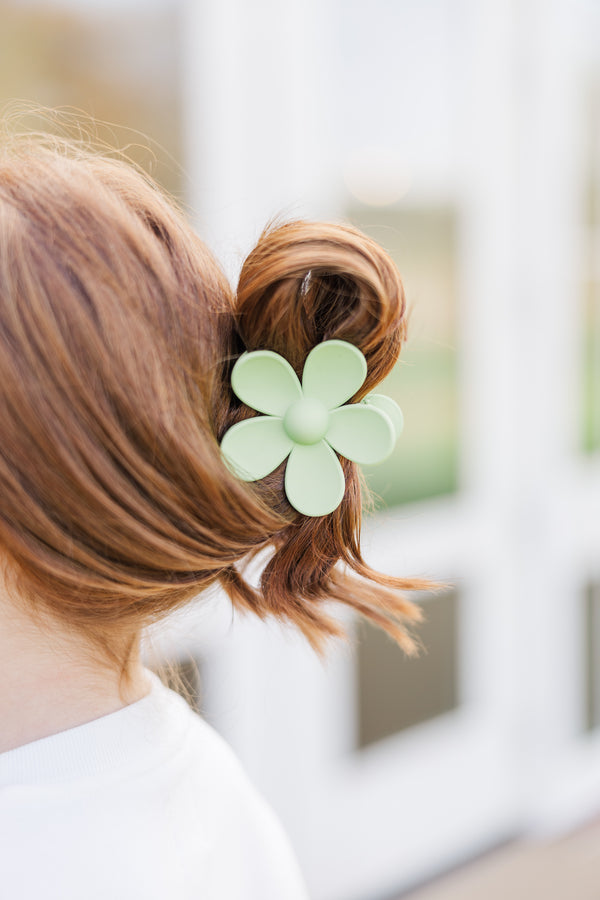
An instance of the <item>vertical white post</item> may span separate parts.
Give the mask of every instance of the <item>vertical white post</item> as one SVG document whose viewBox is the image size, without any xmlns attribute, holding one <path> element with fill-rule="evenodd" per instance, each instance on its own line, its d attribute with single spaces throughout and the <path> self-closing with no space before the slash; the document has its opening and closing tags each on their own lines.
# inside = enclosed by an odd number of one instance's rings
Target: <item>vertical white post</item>
<svg viewBox="0 0 600 900">
<path fill-rule="evenodd" d="M 470 517 L 479 541 L 473 548 L 473 588 L 467 594 L 463 617 L 463 678 L 469 702 L 477 706 L 508 755 L 512 753 L 514 703 L 521 684 L 513 643 L 522 601 L 518 573 L 518 535 L 515 530 L 516 504 L 520 497 L 520 442 L 518 436 L 518 399 L 521 388 L 522 362 L 519 340 L 519 252 L 515 230 L 518 202 L 518 122 L 516 108 L 520 77 L 515 65 L 519 23 L 519 3 L 512 0 L 467 0 L 462 6 L 465 54 L 462 60 L 459 94 L 462 98 L 461 161 L 459 191 L 462 215 L 459 254 L 459 360 L 462 432 L 461 436 L 465 513 Z"/>
<path fill-rule="evenodd" d="M 270 218 L 280 214 L 287 218 L 313 214 L 317 190 L 323 183 L 323 169 L 328 167 L 327 82 L 322 76 L 326 64 L 327 4 L 311 0 L 220 0 L 213 2 L 188 1 L 184 8 L 184 115 L 186 167 L 189 174 L 189 200 L 197 218 L 199 232 L 222 259 L 231 278 L 237 275 L 242 256 L 247 253 Z"/>
<path fill-rule="evenodd" d="M 525 78 L 519 97 L 520 136 L 519 205 L 516 223 L 520 262 L 514 326 L 520 348 L 519 427 L 521 504 L 516 524 L 520 541 L 522 612 L 518 650 L 526 690 L 521 693 L 521 722 L 529 768 L 524 770 L 530 819 L 539 821 L 556 781 L 561 757 L 581 726 L 584 694 L 583 633 L 584 588 L 575 561 L 582 536 L 581 523 L 572 518 L 574 481 L 580 432 L 581 352 L 578 343 L 581 302 L 578 267 L 580 232 L 580 172 L 582 167 L 580 52 L 581 12 L 563 0 L 530 0 L 522 5 L 521 47 L 518 61 Z"/>
</svg>

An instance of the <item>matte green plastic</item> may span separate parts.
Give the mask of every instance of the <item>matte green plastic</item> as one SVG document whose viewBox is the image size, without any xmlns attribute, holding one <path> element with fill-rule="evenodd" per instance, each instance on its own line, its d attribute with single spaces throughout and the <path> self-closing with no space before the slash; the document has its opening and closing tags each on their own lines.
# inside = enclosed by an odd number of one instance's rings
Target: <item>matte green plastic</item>
<svg viewBox="0 0 600 900">
<path fill-rule="evenodd" d="M 299 380 L 290 364 L 283 357 L 272 351 L 260 350 L 245 353 L 238 359 L 233 369 L 231 379 L 233 391 L 240 400 L 253 409 L 269 415 L 283 417 L 289 406 L 294 402 L 302 398 L 302 390 Z"/>
<path fill-rule="evenodd" d="M 367 374 L 367 364 L 364 356 L 358 348 L 347 342 L 339 340 L 330 340 L 317 345 L 311 350 L 306 359 L 302 377 L 302 388 L 304 396 L 318 398 L 331 410 L 343 404 L 353 396 L 363 384 Z"/>
<path fill-rule="evenodd" d="M 221 443 L 221 451 L 230 467 L 241 480 L 247 481 L 258 480 L 269 474 L 277 468 L 290 452 L 294 443 L 284 430 L 281 417 L 261 416 L 245 420 L 231 427 L 225 434 Z"/>
<path fill-rule="evenodd" d="M 283 423 L 285 431 L 295 443 L 306 445 L 314 444 L 321 440 L 327 432 L 330 421 L 330 413 L 324 404 L 319 400 L 312 398 L 304 397 L 292 404 L 288 409 L 284 417 Z"/>
<path fill-rule="evenodd" d="M 325 440 L 309 446 L 295 445 L 292 450 L 287 463 L 285 477 L 285 489 L 288 500 L 296 510 L 307 516 L 320 516 L 329 514 L 341 503 L 345 489 L 345 481 L 343 471 L 336 454 Z"/>
<path fill-rule="evenodd" d="M 360 403 L 341 407 L 330 412 L 331 423 L 327 433 L 327 440 L 334 449 L 344 457 L 360 464 L 371 464 L 383 461 L 392 453 L 396 440 L 395 430 L 389 417 L 376 407 Z"/>
<path fill-rule="evenodd" d="M 364 404 L 374 406 L 384 412 L 391 420 L 395 430 L 397 439 L 402 432 L 404 427 L 404 419 L 402 411 L 399 405 L 390 397 L 386 395 L 375 393 L 371 393 L 362 401 Z"/>
<path fill-rule="evenodd" d="M 332 340 L 323 342 L 312 349 L 306 359 L 301 384 L 289 363 L 274 351 L 262 350 L 245 353 L 237 361 L 232 372 L 232 388 L 241 401 L 264 415 L 245 420 L 231 427 L 222 438 L 221 448 L 225 461 L 238 477 L 245 481 L 259 480 L 274 471 L 286 458 L 285 491 L 290 504 L 299 512 L 308 516 L 320 516 L 330 514 L 343 499 L 345 488 L 344 473 L 336 454 L 362 464 L 381 462 L 390 455 L 403 425 L 402 413 L 395 401 L 384 395 L 370 394 L 360 403 L 345 404 L 363 385 L 367 372 L 366 360 L 360 350 L 346 341 Z"/>
</svg>

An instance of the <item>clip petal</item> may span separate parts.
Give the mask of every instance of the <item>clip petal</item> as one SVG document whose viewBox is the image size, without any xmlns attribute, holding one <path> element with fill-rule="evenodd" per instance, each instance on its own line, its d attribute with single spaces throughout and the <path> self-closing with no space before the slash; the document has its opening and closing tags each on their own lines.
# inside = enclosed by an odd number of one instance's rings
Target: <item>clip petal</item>
<svg viewBox="0 0 600 900">
<path fill-rule="evenodd" d="M 304 396 L 319 399 L 330 410 L 340 406 L 352 397 L 364 383 L 367 373 L 367 364 L 364 356 L 358 348 L 347 342 L 339 340 L 329 340 L 315 346 L 308 355 L 305 362 L 302 379 L 302 389 Z"/>
<path fill-rule="evenodd" d="M 302 398 L 302 391 L 300 383 L 291 365 L 283 357 L 272 351 L 260 350 L 243 354 L 237 361 L 232 371 L 231 381 L 233 391 L 240 400 L 257 411 L 274 416 L 283 416 L 290 404 Z"/>
<path fill-rule="evenodd" d="M 362 402 L 368 406 L 372 406 L 382 411 L 389 417 L 394 427 L 396 438 L 402 433 L 404 425 L 404 419 L 402 411 L 400 407 L 393 398 L 386 395 L 375 393 L 370 393 Z"/>
<path fill-rule="evenodd" d="M 396 434 L 390 418 L 378 408 L 360 403 L 341 407 L 331 412 L 331 424 L 326 436 L 328 443 L 341 455 L 355 462 L 365 465 L 384 461 L 391 453 L 396 442 Z"/>
<path fill-rule="evenodd" d="M 228 465 L 241 480 L 248 481 L 259 480 L 274 471 L 284 460 L 292 450 L 293 442 L 284 430 L 281 418 L 266 416 L 260 416 L 239 422 L 227 431 L 221 443 L 221 452 Z"/>
<path fill-rule="evenodd" d="M 286 466 L 285 481 L 286 496 L 293 507 L 304 515 L 316 517 L 326 515 L 334 511 L 342 501 L 345 489 L 345 479 L 340 463 L 335 453 L 326 441 L 322 440 L 318 443 L 309 446 L 303 445 L 295 445 L 291 452 Z"/>
</svg>

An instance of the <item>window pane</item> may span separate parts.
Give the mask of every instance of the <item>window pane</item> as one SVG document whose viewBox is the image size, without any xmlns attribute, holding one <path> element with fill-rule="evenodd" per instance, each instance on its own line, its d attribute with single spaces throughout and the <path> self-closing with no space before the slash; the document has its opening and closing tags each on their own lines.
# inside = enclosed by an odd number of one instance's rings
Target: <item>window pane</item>
<svg viewBox="0 0 600 900">
<path fill-rule="evenodd" d="M 584 632 L 585 648 L 583 657 L 585 662 L 586 706 L 586 716 L 585 729 L 590 731 L 600 727 L 600 584 L 594 583 L 587 586 L 585 597 L 585 605 Z"/>
<path fill-rule="evenodd" d="M 600 449 L 600 208 L 600 87 L 597 82 L 590 85 L 587 96 L 587 136 L 583 233 L 584 241 L 582 294 L 583 314 L 582 355 L 583 361 L 583 402 L 582 445 L 585 453 L 594 453 Z"/>
<path fill-rule="evenodd" d="M 363 468 L 369 485 L 374 492 L 377 505 L 395 505 L 449 493 L 457 490 L 458 466 L 458 410 L 456 336 L 456 284 L 455 261 L 456 220 L 453 210 L 445 208 L 407 208 L 377 209 L 353 206 L 347 213 L 350 220 L 384 246 L 393 257 L 401 273 L 409 307 L 409 337 L 398 364 L 377 390 L 394 397 L 403 410 L 405 421 L 404 431 L 391 457 L 383 464 Z"/>
<path fill-rule="evenodd" d="M 422 601 L 427 622 L 419 626 L 418 634 L 425 648 L 418 658 L 408 658 L 386 633 L 363 620 L 358 623 L 357 634 L 358 729 L 357 746 L 361 748 L 417 724 L 454 709 L 458 704 L 458 631 L 459 601 L 456 592 L 427 597 Z"/>
</svg>

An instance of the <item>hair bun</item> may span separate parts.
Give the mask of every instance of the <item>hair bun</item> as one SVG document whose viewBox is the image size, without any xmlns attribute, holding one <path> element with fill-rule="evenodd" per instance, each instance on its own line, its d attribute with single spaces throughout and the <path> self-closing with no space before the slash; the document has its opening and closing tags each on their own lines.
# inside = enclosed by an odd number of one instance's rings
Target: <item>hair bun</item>
<svg viewBox="0 0 600 900">
<path fill-rule="evenodd" d="M 385 377 L 397 360 L 405 333 L 405 296 L 399 272 L 388 254 L 373 240 L 351 225 L 298 221 L 269 226 L 263 232 L 256 246 L 246 259 L 241 270 L 237 292 L 236 321 L 239 334 L 247 350 L 271 349 L 285 357 L 300 375 L 308 352 L 318 343 L 331 339 L 345 340 L 358 347 L 365 355 L 368 366 L 367 378 L 358 396 L 363 396 Z"/>
<path fill-rule="evenodd" d="M 244 263 L 240 275 L 234 313 L 235 327 L 246 351 L 265 349 L 277 352 L 291 364 L 300 378 L 308 353 L 320 342 L 335 339 L 347 341 L 360 349 L 367 360 L 368 374 L 354 400 L 360 400 L 388 374 L 397 360 L 406 332 L 406 301 L 398 269 L 383 248 L 357 229 L 348 225 L 295 221 L 281 225 L 269 224 Z M 305 635 L 315 650 L 321 653 L 326 636 L 348 636 L 338 622 L 326 614 L 320 601 L 333 600 L 349 607 L 385 630 L 410 654 L 418 648 L 406 625 L 420 621 L 421 609 L 403 597 L 398 590 L 431 589 L 432 583 L 423 579 L 404 579 L 377 573 L 361 558 L 360 531 L 363 498 L 360 471 L 355 463 L 341 457 L 346 490 L 340 505 L 328 515 L 313 517 L 299 515 L 288 504 L 284 492 L 285 464 L 251 486 L 252 492 L 283 517 L 282 529 L 265 537 L 275 550 L 261 573 L 259 590 L 254 590 L 234 567 L 223 574 L 222 583 L 237 605 L 292 621 Z M 226 426 L 252 413 L 237 402 L 233 395 Z"/>
</svg>

